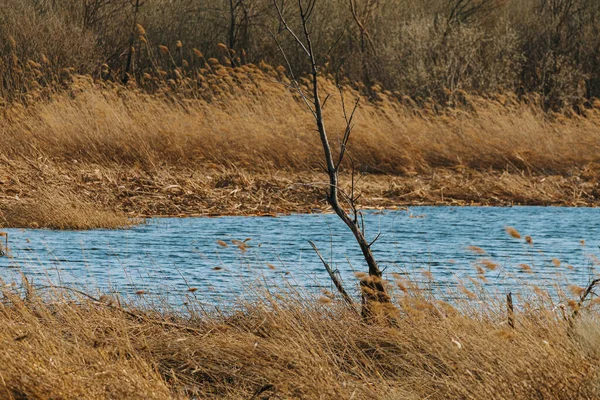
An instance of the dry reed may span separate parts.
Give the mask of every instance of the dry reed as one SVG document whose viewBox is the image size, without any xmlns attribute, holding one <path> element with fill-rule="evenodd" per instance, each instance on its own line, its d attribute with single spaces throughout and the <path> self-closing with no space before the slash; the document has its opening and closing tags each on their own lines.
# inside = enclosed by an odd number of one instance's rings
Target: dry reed
<svg viewBox="0 0 600 400">
<path fill-rule="evenodd" d="M 210 100 L 179 99 L 188 89 L 185 79 L 173 87 L 154 95 L 110 85 L 93 83 L 91 78 L 77 77 L 70 93 L 52 95 L 54 100 L 34 103 L 26 109 L 17 105 L 7 110 L 0 131 L 5 139 L 0 152 L 10 157 L 45 157 L 52 159 L 151 166 L 163 164 L 234 163 L 240 168 L 259 169 L 270 167 L 282 169 L 305 170 L 316 166 L 320 157 L 318 142 L 312 132 L 311 116 L 293 93 L 274 81 L 282 77 L 267 65 L 264 70 L 255 67 L 229 68 L 219 66 L 219 74 L 206 76 L 211 82 L 201 93 L 210 93 Z M 599 161 L 596 148 L 600 138 L 600 110 L 589 109 L 585 117 L 549 116 L 535 106 L 511 100 L 488 100 L 466 96 L 467 107 L 448 110 L 440 114 L 428 108 L 416 108 L 381 91 L 374 102 L 362 98 L 351 145 L 352 155 L 362 169 L 389 174 L 426 173 L 436 168 L 524 171 L 531 175 L 568 174 L 578 167 L 595 175 L 595 166 Z M 323 80 L 324 92 L 332 94 L 327 107 L 331 133 L 334 139 L 343 133 L 344 123 L 337 89 L 331 81 Z M 347 100 L 362 96 L 346 87 Z"/>
<path fill-rule="evenodd" d="M 124 228 L 132 225 L 139 221 L 129 218 L 124 214 L 120 212 L 105 210 L 99 205 L 84 201 L 79 197 L 65 189 L 61 191 L 42 189 L 36 193 L 36 197 L 32 199 L 14 199 L 10 201 L 3 201 L 0 205 L 0 227 L 34 228 L 67 229 L 82 230 L 104 228 L 110 229 L 117 228 Z"/>
<path fill-rule="evenodd" d="M 280 83 L 287 79 L 280 69 L 265 64 L 228 67 L 216 62 L 200 71 L 183 70 L 175 81 L 167 84 L 159 71 L 148 78 L 153 91 L 132 84 L 127 87 L 67 71 L 64 86 L 54 84 L 26 90 L 29 101 L 5 105 L 0 123 L 3 144 L 0 150 L 0 191 L 6 212 L 8 205 L 42 203 L 40 188 L 61 192 L 65 187 L 79 202 L 97 204 L 98 209 L 115 213 L 124 211 L 133 216 L 176 215 L 270 214 L 281 212 L 324 210 L 322 179 L 315 172 L 322 155 L 310 115 L 295 94 Z M 432 103 L 422 105 L 375 88 L 368 99 L 346 85 L 343 92 L 347 102 L 360 97 L 361 103 L 348 153 L 358 171 L 367 174 L 360 184 L 365 206 L 396 206 L 404 204 L 512 204 L 597 205 L 599 197 L 597 144 L 600 140 L 600 109 L 585 109 L 582 115 L 547 114 L 533 102 L 518 101 L 515 96 L 505 95 L 484 99 L 462 93 L 456 107 L 441 109 Z M 337 144 L 345 126 L 338 89 L 330 77 L 322 78 L 323 91 L 331 94 L 326 111 L 333 143 Z M 342 167 L 342 181 L 348 185 L 350 164 Z M 51 74 L 53 70 L 37 64 L 30 71 Z M 18 217 L 14 211 L 10 217 L 4 216 L 4 225 Z M 99 226 L 120 224 L 116 219 Z"/>
<path fill-rule="evenodd" d="M 546 297 L 520 304 L 515 312 L 515 329 L 507 329 L 503 304 L 488 301 L 481 303 L 475 293 L 468 291 L 479 304 L 473 308 L 467 300 L 452 305 L 421 296 L 418 291 L 407 289 L 395 298 L 398 309 L 395 326 L 367 325 L 331 296 L 323 297 L 264 295 L 252 303 L 245 303 L 239 311 L 214 314 L 201 313 L 186 317 L 175 312 L 160 313 L 144 307 L 122 309 L 104 296 L 96 301 L 56 289 L 49 292 L 39 292 L 27 285 L 27 298 L 22 298 L 14 289 L 4 288 L 4 301 L 0 304 L 2 381 L 0 392 L 6 398 L 216 398 L 414 398 L 527 399 L 538 396 L 557 399 L 596 398 L 600 395 L 598 376 L 599 355 L 598 322 L 592 313 L 585 312 L 572 331 L 559 313 L 552 311 Z"/>
<path fill-rule="evenodd" d="M 116 211 L 124 210 L 137 216 L 158 215 L 182 215 L 253 214 L 323 209 L 320 177 L 314 173 L 322 154 L 313 131 L 311 117 L 297 97 L 278 81 L 287 79 L 277 70 L 267 65 L 230 68 L 217 63 L 194 78 L 187 76 L 171 85 L 157 79 L 154 95 L 134 87 L 127 87 L 72 74 L 67 88 L 41 96 L 24 108 L 19 102 L 4 108 L 0 128 L 4 143 L 0 150 L 0 193 L 7 198 L 34 198 L 34 192 L 41 186 L 56 190 L 64 186 L 87 202 L 99 203 L 103 208 Z M 349 151 L 358 171 L 370 173 L 361 183 L 366 206 L 391 206 L 401 204 L 535 204 L 595 205 L 599 196 L 596 147 L 600 138 L 599 109 L 588 109 L 583 116 L 544 113 L 539 107 L 507 95 L 488 99 L 461 95 L 462 107 L 440 110 L 432 104 L 421 107 L 384 91 L 373 92 L 370 100 L 345 86 L 345 99 L 362 98 Z M 326 107 L 332 141 L 336 144 L 344 126 L 338 89 L 330 79 L 322 78 L 323 91 L 333 94 Z"/>
</svg>

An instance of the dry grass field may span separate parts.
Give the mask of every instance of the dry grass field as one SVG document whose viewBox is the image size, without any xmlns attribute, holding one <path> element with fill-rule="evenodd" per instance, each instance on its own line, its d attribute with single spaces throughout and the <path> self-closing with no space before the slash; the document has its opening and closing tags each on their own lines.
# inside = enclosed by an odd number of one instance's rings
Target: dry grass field
<svg viewBox="0 0 600 400">
<path fill-rule="evenodd" d="M 4 157 L 39 158 L 56 161 L 145 166 L 149 168 L 165 165 L 200 166 L 204 164 L 232 165 L 256 172 L 271 168 L 296 171 L 316 168 L 321 157 L 319 144 L 311 115 L 294 93 L 277 81 L 287 81 L 284 76 L 267 65 L 232 68 L 213 65 L 214 72 L 205 78 L 208 82 L 203 94 L 210 93 L 208 99 L 193 99 L 194 93 L 185 93 L 187 80 L 172 88 L 166 84 L 161 93 L 152 95 L 118 85 L 92 81 L 91 77 L 74 76 L 69 90 L 53 95 L 51 100 L 35 102 L 25 107 L 18 104 L 5 110 L 1 130 L 4 142 L 0 152 Z M 433 103 L 422 107 L 382 90 L 367 98 L 346 86 L 343 93 L 347 103 L 361 99 L 350 150 L 359 169 L 376 173 L 399 174 L 424 173 L 440 167 L 460 169 L 523 171 L 530 174 L 566 174 L 598 161 L 600 101 L 582 114 L 548 114 L 538 107 L 510 95 L 500 95 L 487 99 L 456 93 L 456 107 L 442 108 Z M 322 83 L 324 95 L 331 95 L 325 108 L 333 143 L 340 139 L 345 127 L 339 92 L 333 81 L 324 79 Z"/>
<path fill-rule="evenodd" d="M 211 71 L 205 71 L 202 89 L 189 89 L 200 80 L 183 79 L 180 83 L 160 83 L 158 94 L 73 74 L 69 87 L 45 96 L 40 88 L 39 99 L 25 106 L 20 103 L 4 108 L 0 128 L 4 143 L 0 150 L 0 194 L 4 200 L 1 207 L 0 226 L 91 227 L 122 226 L 124 216 L 262 214 L 325 210 L 320 145 L 309 113 L 294 93 L 285 87 L 285 75 L 267 65 L 231 68 L 213 61 Z M 456 93 L 454 106 L 443 108 L 433 103 L 424 107 L 380 89 L 368 98 L 346 85 L 341 94 L 333 81 L 326 77 L 321 81 L 325 93 L 330 95 L 325 111 L 334 146 L 338 144 L 344 128 L 341 95 L 347 103 L 361 100 L 348 152 L 357 172 L 363 175 L 359 186 L 364 192 L 363 205 L 375 207 L 411 204 L 487 204 L 596 205 L 598 201 L 598 146 L 600 142 L 600 103 L 582 113 L 546 113 L 535 102 L 506 95 L 485 98 Z M 62 225 L 39 213 L 52 210 L 51 199 L 68 198 L 79 203 L 70 219 L 62 216 Z M 102 215 L 114 214 L 105 222 L 78 220 L 76 211 L 94 204 Z M 347 161 L 341 180 L 349 182 L 352 163 Z"/>
<path fill-rule="evenodd" d="M 1 396 L 8 399 L 201 398 L 269 399 L 288 398 L 325 399 L 343 398 L 364 399 L 524 399 L 541 398 L 564 399 L 592 399 L 600 397 L 600 339 L 594 301 L 579 305 L 566 297 L 559 303 L 540 290 L 516 300 L 515 329 L 508 327 L 504 303 L 465 290 L 471 300 L 458 301 L 452 305 L 429 297 L 405 279 L 389 284 L 396 288 L 393 321 L 368 324 L 325 291 L 321 298 L 297 293 L 280 297 L 274 287 L 251 303 L 244 303 L 235 311 L 205 312 L 194 298 L 201 293 L 188 292 L 188 313 L 155 310 L 146 305 L 141 294 L 137 305 L 129 306 L 108 295 L 91 298 L 68 290 L 25 287 L 23 292 L 6 286 L 0 309 Z M 571 328 L 567 320 L 575 307 L 581 312 Z M 582 288 L 572 288 L 574 298 L 581 294 Z"/>
</svg>

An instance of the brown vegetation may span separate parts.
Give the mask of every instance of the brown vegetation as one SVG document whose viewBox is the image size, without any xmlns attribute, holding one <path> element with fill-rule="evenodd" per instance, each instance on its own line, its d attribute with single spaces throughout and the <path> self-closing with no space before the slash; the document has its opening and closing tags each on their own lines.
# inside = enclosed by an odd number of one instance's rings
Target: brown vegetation
<svg viewBox="0 0 600 400">
<path fill-rule="evenodd" d="M 0 137 L 0 227 L 92 228 L 129 226 L 134 216 L 171 215 L 273 214 L 283 212 L 327 210 L 322 192 L 328 185 L 315 174 L 322 156 L 312 121 L 282 67 L 277 67 L 277 49 L 264 32 L 282 33 L 269 1 L 225 1 L 207 8 L 196 1 L 8 1 L 0 18 Z M 464 287 L 463 298 L 450 305 L 426 295 L 409 281 L 399 278 L 390 318 L 379 320 L 378 304 L 374 304 L 369 326 L 328 292 L 319 299 L 298 294 L 280 298 L 273 289 L 237 309 L 207 314 L 196 300 L 193 288 L 186 294 L 187 313 L 152 309 L 143 299 L 151 294 L 139 290 L 137 306 L 106 295 L 97 298 L 66 288 L 4 285 L 0 309 L 0 393 L 7 398 L 425 398 L 596 398 L 600 396 L 598 320 L 588 311 L 599 304 L 589 289 L 570 287 L 579 302 L 559 293 L 558 300 L 535 288 L 535 296 L 510 298 L 508 321 L 503 303 Z M 319 74 L 312 70 L 323 92 L 333 148 L 339 153 L 347 123 L 340 114 L 341 96 L 360 103 L 340 183 L 349 186 L 351 166 L 361 173 L 362 203 L 372 207 L 397 207 L 403 204 L 514 204 L 598 205 L 600 123 L 598 72 L 598 6 L 585 0 L 527 1 L 474 0 L 387 2 L 353 0 L 322 2 L 316 12 L 315 52 L 323 55 L 342 30 L 348 29 Z M 495 262 L 482 259 L 479 274 L 499 267 Z M 298 72 L 301 64 L 294 54 L 289 61 Z M 513 237 L 521 236 L 514 228 L 506 228 Z"/>
<path fill-rule="evenodd" d="M 458 90 L 481 94 L 514 92 L 520 95 L 539 94 L 539 104 L 547 108 L 581 108 L 594 97 L 600 97 L 599 73 L 600 53 L 600 4 L 587 0 L 350 0 L 334 0 L 319 3 L 315 10 L 313 31 L 315 54 L 329 54 L 328 69 L 369 91 L 377 84 L 422 103 L 431 98 L 445 105 Z M 225 0 L 209 1 L 187 0 L 149 0 L 138 3 L 127 0 L 88 0 L 74 3 L 70 0 L 5 0 L 4 12 L 0 18 L 0 69 L 6 78 L 0 86 L 1 98 L 19 98 L 27 85 L 18 72 L 32 62 L 49 66 L 57 77 L 66 69 L 108 80 L 123 81 L 127 70 L 137 84 L 159 67 L 169 79 L 177 80 L 177 76 L 168 70 L 202 67 L 207 59 L 215 59 L 238 65 L 263 61 L 276 65 L 284 62 L 268 32 L 278 35 L 282 30 L 271 0 Z M 290 62 L 296 72 L 307 72 L 301 54 L 289 54 Z M 294 48 L 291 40 L 280 35 L 284 48 Z M 286 17 L 294 8 L 283 2 Z"/>
<path fill-rule="evenodd" d="M 41 188 L 36 193 L 36 198 L 14 199 L 10 198 L 4 199 L 0 205 L 0 227 L 42 228 L 57 229 L 73 229 L 80 230 L 104 228 L 108 229 L 123 228 L 133 225 L 137 222 L 124 214 L 113 210 L 104 210 L 101 205 L 85 201 L 75 194 L 70 192 L 70 188 L 59 190 L 55 188 L 47 189 Z"/>
<path fill-rule="evenodd" d="M 196 307 L 193 292 L 187 298 L 190 316 L 155 311 L 147 306 L 129 307 L 106 295 L 95 300 L 59 289 L 35 290 L 26 284 L 24 298 L 14 289 L 5 288 L 0 310 L 0 333 L 2 373 L 0 392 L 7 399 L 78 398 L 279 398 L 412 398 L 528 399 L 536 397 L 563 399 L 590 399 L 600 397 L 598 322 L 587 310 L 595 302 L 587 303 L 572 328 L 546 294 L 540 292 L 532 298 L 518 298 L 514 318 L 515 330 L 508 326 L 503 305 L 488 299 L 472 307 L 470 301 L 458 301 L 453 305 L 424 296 L 409 282 L 400 279 L 395 302 L 398 306 L 397 326 L 367 325 L 342 303 L 327 297 L 263 295 L 253 303 L 247 303 L 237 312 L 207 313 Z"/>
<path fill-rule="evenodd" d="M 206 74 L 210 87 L 189 91 L 188 85 L 196 81 L 183 80 L 177 87 L 161 86 L 161 94 L 149 95 L 137 90 L 100 82 L 93 83 L 92 78 L 76 76 L 68 91 L 54 94 L 51 100 L 35 102 L 26 107 L 16 105 L 5 110 L 0 130 L 4 142 L 0 154 L 12 159 L 43 157 L 51 161 L 82 162 L 104 164 L 139 165 L 148 168 L 164 165 L 233 164 L 240 168 L 255 170 L 270 168 L 297 171 L 317 167 L 320 155 L 318 136 L 313 133 L 311 116 L 292 91 L 275 81 L 283 77 L 269 66 L 263 64 L 263 69 L 256 67 L 228 68 L 221 66 L 217 72 Z M 359 170 L 390 174 L 429 173 L 433 168 L 448 167 L 459 169 L 524 171 L 530 174 L 569 174 L 576 168 L 582 169 L 598 161 L 600 108 L 592 108 L 581 115 L 546 114 L 536 105 L 517 101 L 515 97 L 504 95 L 488 100 L 461 94 L 456 97 L 456 109 L 438 110 L 433 103 L 423 108 L 395 98 L 385 91 L 376 93 L 378 99 L 370 101 L 347 87 L 344 93 L 349 102 L 358 97 L 361 101 L 349 150 Z M 341 139 L 345 127 L 337 88 L 332 81 L 322 80 L 324 96 L 331 95 L 325 110 L 335 147 Z M 205 94 L 206 99 L 189 98 Z"/>
<path fill-rule="evenodd" d="M 129 2 L 84 2 L 86 7 L 60 2 L 19 2 L 3 16 L 0 35 L 7 38 L 0 65 L 3 78 L 0 129 L 0 191 L 5 215 L 9 207 L 47 209 L 44 190 L 98 206 L 113 213 L 123 211 L 129 216 L 171 215 L 259 214 L 324 209 L 320 195 L 323 185 L 315 171 L 320 168 L 321 152 L 310 115 L 294 90 L 290 90 L 286 68 L 249 64 L 260 49 L 267 60 L 276 60 L 271 45 L 255 43 L 254 21 L 277 17 L 259 2 L 251 7 L 242 0 L 228 3 L 250 20 L 236 20 L 237 32 L 226 41 L 230 46 L 214 44 L 215 36 L 196 49 L 193 44 L 208 25 L 192 34 L 187 29 L 167 34 L 153 10 L 161 9 L 188 26 L 192 13 L 183 15 L 177 6 L 155 0 L 142 3 L 133 35 L 134 48 L 124 52 L 121 46 L 132 38 L 125 23 L 132 17 Z M 351 163 L 363 174 L 363 203 L 369 206 L 396 206 L 404 204 L 532 204 L 597 205 L 598 194 L 598 158 L 600 103 L 590 96 L 578 97 L 567 89 L 573 79 L 544 69 L 544 90 L 521 84 L 491 84 L 479 90 L 475 81 L 486 75 L 508 80 L 494 65 L 480 64 L 476 61 L 500 59 L 481 49 L 466 57 L 473 45 L 500 45 L 484 38 L 491 33 L 499 41 L 497 11 L 529 13 L 536 7 L 489 1 L 456 0 L 454 12 L 434 0 L 426 9 L 415 3 L 404 9 L 433 25 L 398 17 L 401 25 L 384 23 L 392 9 L 375 1 L 352 1 L 354 12 L 343 17 L 344 2 L 325 6 L 336 7 L 335 18 L 327 22 L 335 25 L 347 17 L 360 24 L 360 37 L 369 45 L 358 49 L 350 42 L 339 43 L 319 78 L 326 104 L 325 110 L 334 151 L 338 151 L 346 124 L 341 114 L 340 83 L 348 105 L 360 100 L 346 162 L 341 168 L 341 180 L 348 182 Z M 552 46 L 562 46 L 565 32 L 594 43 L 592 9 L 586 5 L 580 27 L 565 16 Z M 38 221 L 27 221 L 12 210 L 2 219 L 7 226 L 58 225 L 38 216 Z M 572 105 L 555 114 L 547 109 L 551 91 L 563 93 Z M 74 29 L 82 29 L 75 43 L 48 38 L 66 23 L 65 36 Z M 408 31 L 391 35 L 409 42 L 401 46 L 378 38 L 395 25 Z M 552 12 L 573 14 L 576 0 L 560 0 Z M 123 86 L 123 57 L 132 56 L 131 76 Z M 549 65 L 573 49 L 569 48 L 546 54 Z M 315 51 L 321 51 L 333 30 L 314 40 Z M 341 75 L 340 59 L 359 63 Z M 386 52 L 409 51 L 396 61 Z M 190 36 L 171 43 L 166 39 L 187 32 Z M 455 71 L 443 67 L 440 50 Z M 455 35 L 463 35 L 470 45 L 464 47 Z M 423 43 L 437 43 L 429 55 Z M 355 81 L 362 72 L 369 85 Z M 84 19 L 83 27 L 65 22 Z M 586 75 L 588 87 L 593 87 L 593 75 Z M 293 67 L 301 70 L 300 61 L 291 59 Z M 390 49 L 379 48 L 384 43 L 394 44 Z M 441 68 L 432 71 L 431 59 Z M 392 82 L 403 82 L 399 92 Z M 576 75 L 584 72 L 564 67 Z M 428 93 L 417 93 L 416 88 L 425 88 Z M 377 69 L 369 60 L 379 60 Z M 508 71 L 518 71 L 509 62 Z M 69 223 L 72 227 L 92 225 Z M 398 62 L 410 63 L 397 69 Z M 403 76 L 389 75 L 400 70 Z"/>
<path fill-rule="evenodd" d="M 264 214 L 322 210 L 325 185 L 318 173 L 321 151 L 311 117 L 294 93 L 276 81 L 286 78 L 265 64 L 261 68 L 249 65 L 237 69 L 218 65 L 218 71 L 204 73 L 209 87 L 192 89 L 194 80 L 185 80 L 174 86 L 159 84 L 160 93 L 149 94 L 142 90 L 73 75 L 68 88 L 45 94 L 37 88 L 40 98 L 25 107 L 17 103 L 5 109 L 0 128 L 3 144 L 0 148 L 0 189 L 4 213 L 3 224 L 14 226 L 60 226 L 45 219 L 27 222 L 22 214 L 5 212 L 24 203 L 27 208 L 51 209 L 32 205 L 46 203 L 46 191 L 130 216 L 175 215 Z M 346 164 L 342 166 L 341 183 L 348 184 L 351 160 L 364 175 L 359 186 L 364 192 L 361 202 L 367 206 L 396 206 L 410 204 L 493 204 L 598 205 L 598 156 L 600 108 L 588 109 L 583 115 L 547 114 L 540 107 L 508 95 L 485 99 L 464 94 L 456 97 L 455 108 L 441 109 L 432 104 L 421 107 L 406 99 L 401 101 L 383 90 L 375 93 L 377 99 L 369 100 L 347 86 L 343 93 L 349 103 L 360 98 Z M 345 127 L 338 90 L 331 80 L 321 79 L 325 94 L 331 94 L 325 109 L 334 148 L 338 147 Z M 87 226 L 73 223 L 64 226 Z"/>
</svg>

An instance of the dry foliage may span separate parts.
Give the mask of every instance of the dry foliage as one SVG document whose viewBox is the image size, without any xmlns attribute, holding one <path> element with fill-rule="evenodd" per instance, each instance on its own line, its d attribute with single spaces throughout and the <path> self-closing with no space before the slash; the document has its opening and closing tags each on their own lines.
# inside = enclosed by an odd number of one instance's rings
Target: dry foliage
<svg viewBox="0 0 600 400">
<path fill-rule="evenodd" d="M 598 371 L 598 321 L 587 312 L 571 332 L 564 319 L 540 298 L 518 309 L 514 331 L 507 326 L 502 304 L 487 302 L 474 307 L 425 299 L 409 290 L 395 300 L 399 307 L 395 326 L 367 325 L 341 303 L 299 296 L 273 298 L 268 296 L 242 306 L 240 311 L 209 315 L 195 308 L 193 297 L 188 296 L 188 317 L 176 312 L 161 313 L 145 307 L 123 309 L 114 299 L 104 296 L 96 301 L 60 290 L 38 292 L 28 285 L 24 299 L 13 289 L 5 289 L 0 309 L 0 361 L 3 365 L 0 392 L 4 398 L 250 398 L 415 398 L 526 399 L 537 397 L 562 399 L 597 398 L 600 394 Z"/>
<path fill-rule="evenodd" d="M 318 143 L 312 131 L 311 118 L 295 94 L 276 81 L 287 79 L 266 64 L 261 68 L 252 66 L 233 68 L 219 66 L 217 71 L 206 74 L 204 86 L 194 87 L 194 81 L 187 77 L 173 85 L 164 84 L 156 94 L 149 95 L 140 90 L 94 81 L 88 77 L 73 76 L 74 82 L 69 91 L 52 95 L 52 101 L 35 101 L 27 108 L 16 105 L 5 110 L 0 130 L 4 141 L 0 153 L 12 158 L 23 157 L 101 163 L 138 164 L 148 167 L 164 164 L 187 165 L 201 163 L 234 164 L 240 168 L 261 169 L 268 167 L 298 170 L 317 166 L 320 155 Z M 585 116 L 547 115 L 536 105 L 519 102 L 514 96 L 504 95 L 491 100 L 468 96 L 464 93 L 457 97 L 458 108 L 443 111 L 430 104 L 420 108 L 407 99 L 400 100 L 385 91 L 376 93 L 376 99 L 372 102 L 346 86 L 345 93 L 347 101 L 362 97 L 350 146 L 351 154 L 360 169 L 393 174 L 424 172 L 440 167 L 526 171 L 532 174 L 565 174 L 599 161 L 596 148 L 599 137 L 600 109 L 587 110 Z M 344 123 L 338 90 L 332 81 L 323 79 L 323 92 L 333 95 L 327 103 L 326 112 L 336 144 L 342 138 Z"/>
<path fill-rule="evenodd" d="M 83 201 L 80 197 L 64 189 L 60 191 L 53 189 L 41 189 L 36 193 L 34 198 L 22 200 L 18 199 L 4 200 L 0 205 L 0 227 L 38 228 L 83 230 L 90 229 L 104 228 L 108 229 L 123 228 L 133 225 L 136 221 L 119 212 L 104 210 L 99 205 Z"/>
<path fill-rule="evenodd" d="M 319 1 L 314 13 L 313 35 L 316 54 L 329 54 L 327 68 L 341 77 L 361 85 L 366 92 L 379 83 L 389 90 L 396 90 L 420 102 L 432 98 L 445 105 L 458 90 L 481 94 L 514 91 L 540 94 L 540 104 L 550 108 L 582 108 L 582 103 L 600 96 L 599 74 L 600 8 L 597 2 L 586 0 L 387 0 Z M 41 85 L 56 78 L 62 82 L 59 70 L 72 68 L 78 72 L 121 81 L 129 59 L 131 76 L 138 83 L 158 69 L 162 70 L 166 79 L 178 80 L 175 66 L 180 73 L 188 67 L 202 66 L 206 61 L 219 61 L 237 65 L 264 60 L 270 64 L 282 63 L 276 44 L 267 33 L 281 31 L 272 0 L 217 0 L 210 2 L 191 0 L 146 0 L 137 8 L 128 0 L 92 0 L 74 3 L 70 0 L 6 0 L 0 22 L 0 68 L 5 78 L 0 86 L 1 97 L 22 99 L 27 82 L 22 79 L 22 72 L 30 67 L 30 62 L 49 65 L 54 73 L 39 75 Z M 303 60 L 301 54 L 290 54 L 290 62 L 296 71 L 302 71 Z M 285 49 L 291 43 L 281 37 Z"/>
<path fill-rule="evenodd" d="M 133 84 L 128 87 L 71 74 L 67 88 L 48 92 L 43 87 L 27 93 L 37 94 L 26 108 L 18 102 L 3 109 L 4 118 L 0 120 L 0 188 L 5 210 L 24 202 L 44 204 L 42 187 L 59 194 L 65 188 L 82 203 L 95 203 L 108 210 L 123 211 L 133 216 L 178 215 L 258 214 L 323 209 L 323 184 L 314 173 L 322 155 L 310 115 L 295 94 L 278 82 L 287 80 L 281 71 L 267 65 L 232 67 L 214 63 L 210 70 L 169 83 L 151 76 L 146 84 L 155 86 L 153 95 Z M 509 94 L 487 99 L 460 93 L 455 96 L 455 108 L 441 109 L 431 102 L 420 107 L 407 98 L 400 98 L 379 89 L 368 99 L 346 85 L 343 92 L 348 104 L 358 97 L 361 101 L 348 153 L 360 172 L 370 172 L 359 185 L 364 190 L 363 203 L 368 206 L 389 206 L 405 204 L 537 204 L 595 205 L 599 196 L 597 143 L 600 139 L 600 108 L 585 110 L 585 115 L 546 114 L 535 102 L 526 103 Z M 341 139 L 345 123 L 340 112 L 340 95 L 330 76 L 322 79 L 323 90 L 331 95 L 326 106 L 334 147 Z M 342 180 L 345 185 L 349 182 L 349 163 L 343 167 Z M 14 212 L 3 221 L 20 217 Z"/>
</svg>

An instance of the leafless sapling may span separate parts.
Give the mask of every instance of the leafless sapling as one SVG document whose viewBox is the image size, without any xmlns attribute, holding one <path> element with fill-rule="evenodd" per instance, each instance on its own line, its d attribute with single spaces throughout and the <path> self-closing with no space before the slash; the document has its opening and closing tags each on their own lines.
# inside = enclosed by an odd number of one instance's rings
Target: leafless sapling
<svg viewBox="0 0 600 400">
<path fill-rule="evenodd" d="M 324 168 L 327 172 L 329 180 L 327 195 L 327 200 L 332 209 L 351 231 L 362 252 L 364 259 L 368 266 L 368 278 L 361 279 L 362 303 L 362 316 L 369 319 L 374 315 L 374 305 L 389 304 L 390 300 L 382 280 L 382 272 L 372 252 L 372 246 L 379 236 L 370 242 L 366 238 L 363 218 L 357 204 L 358 196 L 355 192 L 353 184 L 350 194 L 341 189 L 339 183 L 339 174 L 341 166 L 347 151 L 347 147 L 353 127 L 355 114 L 359 104 L 358 99 L 351 110 L 347 110 L 344 104 L 342 93 L 342 101 L 345 124 L 344 134 L 339 145 L 339 151 L 334 155 L 327 132 L 323 108 L 327 100 L 321 100 L 319 76 L 320 76 L 320 65 L 314 50 L 311 32 L 311 18 L 315 10 L 318 0 L 297 0 L 297 11 L 301 30 L 298 34 L 288 23 L 280 5 L 277 0 L 273 0 L 281 25 L 297 44 L 307 60 L 310 73 L 310 83 L 308 92 L 302 88 L 294 76 L 294 72 L 283 48 L 277 38 L 273 35 L 286 62 L 291 76 L 291 84 L 313 116 L 316 124 L 324 154 L 325 163 Z M 324 259 L 320 257 L 338 290 L 349 304 L 353 303 L 336 276 Z M 343 203 L 347 205 L 349 212 L 344 208 Z"/>
</svg>

